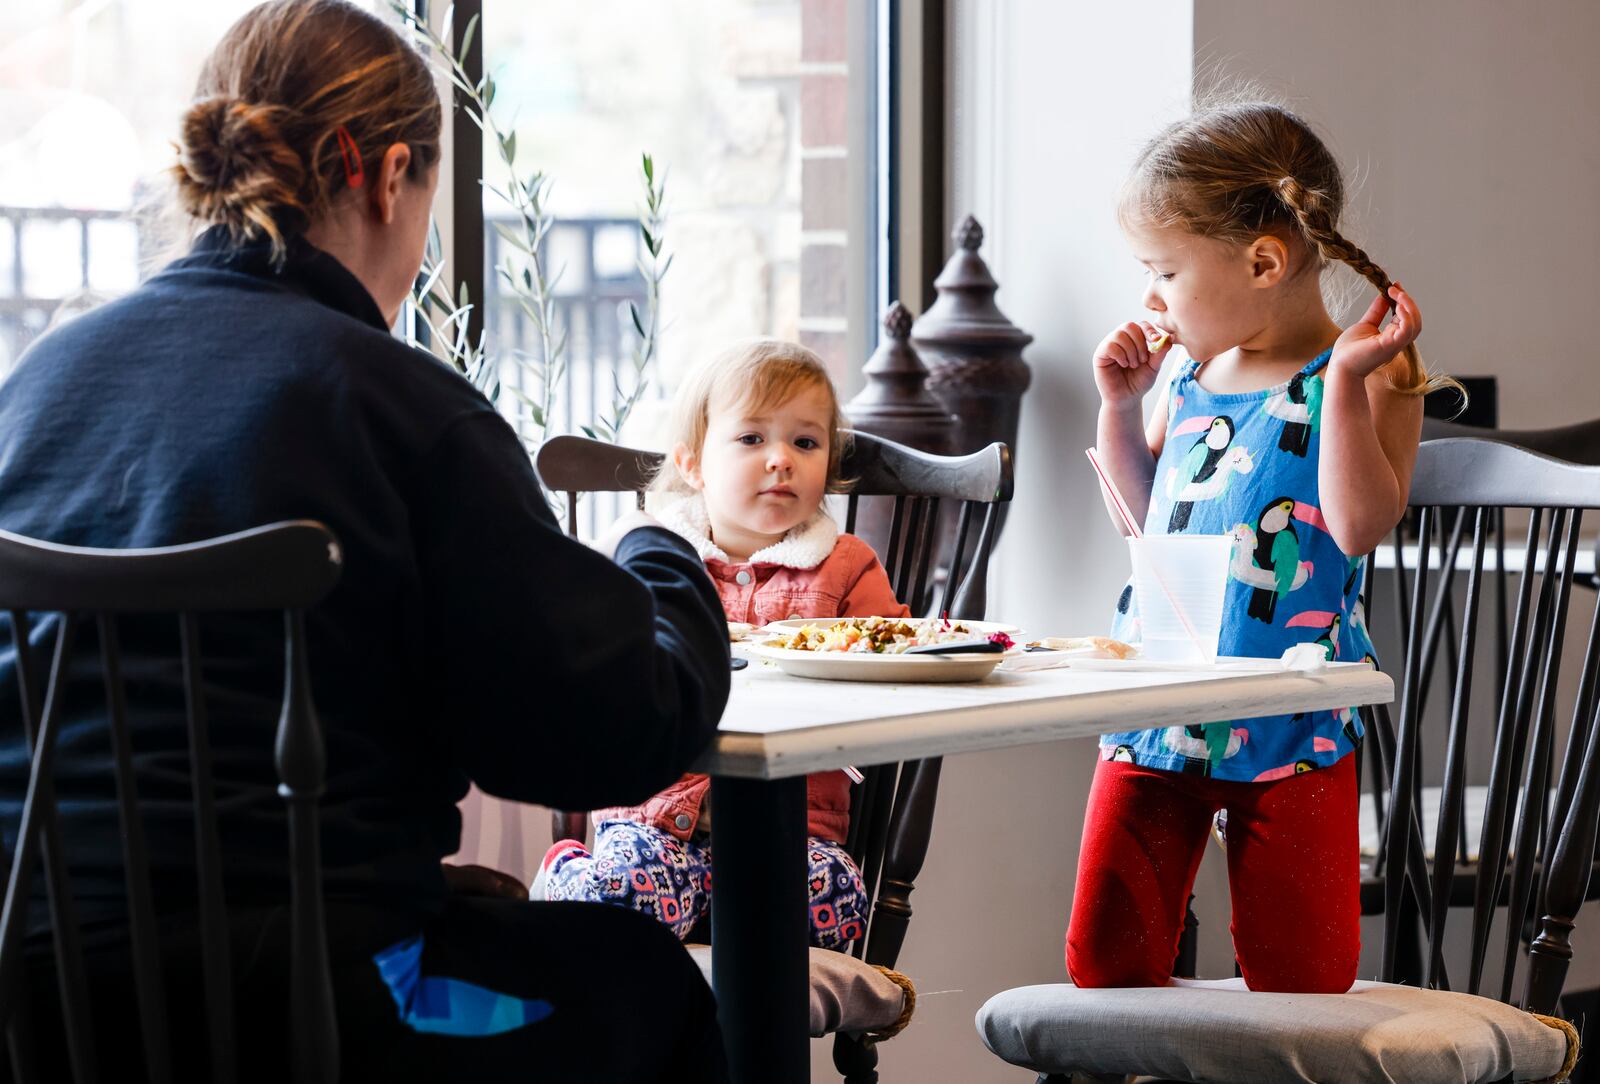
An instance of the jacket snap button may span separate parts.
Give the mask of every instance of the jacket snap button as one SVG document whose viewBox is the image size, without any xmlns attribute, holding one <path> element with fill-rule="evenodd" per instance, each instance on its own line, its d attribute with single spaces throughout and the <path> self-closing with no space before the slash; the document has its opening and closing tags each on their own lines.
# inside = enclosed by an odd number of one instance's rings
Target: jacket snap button
<svg viewBox="0 0 1600 1084">
<path fill-rule="evenodd" d="M 691 818 L 686 814 L 679 813 L 674 819 L 675 826 L 680 830 L 687 830 L 691 824 Z"/>
<path fill-rule="evenodd" d="M 788 615 L 788 620 L 798 620 L 802 619 L 802 615 L 796 612 Z"/>
<path fill-rule="evenodd" d="M 742 586 L 747 586 L 752 582 L 753 578 L 752 574 L 747 570 L 740 570 L 735 577 L 735 582 Z"/>
</svg>

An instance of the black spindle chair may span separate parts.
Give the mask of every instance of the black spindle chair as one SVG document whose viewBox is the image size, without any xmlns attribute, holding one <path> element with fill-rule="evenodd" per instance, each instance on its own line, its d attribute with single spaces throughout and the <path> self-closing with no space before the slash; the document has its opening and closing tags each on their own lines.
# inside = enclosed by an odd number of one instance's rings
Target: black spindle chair
<svg viewBox="0 0 1600 1084">
<path fill-rule="evenodd" d="M 25 944 L 36 867 L 42 865 L 70 1078 L 81 1083 L 115 1075 L 96 1043 L 80 930 L 75 918 L 55 793 L 55 758 L 76 634 L 90 625 L 97 633 L 124 860 L 128 934 L 145 1077 L 155 1084 L 175 1078 L 161 948 L 130 733 L 130 710 L 117 625 L 122 615 L 172 614 L 181 642 L 196 853 L 196 902 L 205 1016 L 194 1028 L 209 1044 L 208 1080 L 238 1079 L 231 966 L 197 616 L 206 612 L 282 611 L 285 619 L 285 679 L 274 757 L 288 814 L 291 940 L 289 1023 L 290 1061 L 295 1081 L 331 1082 L 337 1077 L 339 1057 L 323 909 L 317 804 L 324 785 L 325 747 L 309 689 L 303 614 L 335 584 L 341 569 L 338 544 L 321 524 L 296 520 L 209 540 L 158 549 L 116 550 L 69 547 L 0 532 L 0 610 L 9 615 L 8 645 L 15 653 L 23 732 L 32 750 L 26 794 L 9 796 L 22 802 L 15 843 L 5 855 L 6 890 L 0 920 L 0 1025 L 8 1034 L 13 1078 L 20 1082 L 62 1079 L 60 1056 L 38 1049 L 26 1020 L 29 980 Z M 43 668 L 28 637 L 36 619 L 57 624 L 52 660 Z"/>
<path fill-rule="evenodd" d="M 1434 520 L 1432 545 L 1442 548 L 1441 560 L 1431 571 L 1432 592 L 1421 627 L 1422 644 L 1417 685 L 1417 718 L 1433 721 L 1441 712 L 1428 710 L 1437 695 L 1447 707 L 1454 699 L 1461 652 L 1461 620 L 1456 608 L 1466 577 L 1465 561 L 1472 544 L 1471 519 L 1459 510 L 1447 508 Z M 1504 683 L 1512 666 L 1511 586 L 1521 565 L 1537 560 L 1536 538 L 1527 537 L 1526 528 L 1498 508 L 1490 510 L 1486 525 L 1485 594 L 1478 605 L 1490 613 L 1489 633 L 1494 638 L 1493 673 L 1496 683 Z M 1428 417 L 1423 428 L 1424 441 L 1455 438 L 1484 439 L 1509 444 L 1546 457 L 1580 465 L 1600 465 L 1600 420 L 1535 430 L 1486 429 Z M 1381 549 L 1382 562 L 1369 561 L 1365 607 L 1369 621 L 1380 611 L 1373 605 L 1378 571 L 1391 571 L 1393 629 L 1402 659 L 1409 643 L 1413 601 L 1410 573 L 1416 558 L 1407 554 L 1416 542 L 1418 514 L 1416 507 L 1395 529 L 1391 543 Z M 1373 781 L 1367 789 L 1376 825 L 1385 823 L 1387 792 L 1384 784 L 1393 761 L 1394 727 L 1388 707 L 1365 710 L 1369 741 L 1366 752 Z M 1402 897 L 1402 938 L 1397 950 L 1397 976 L 1405 981 L 1422 982 L 1425 968 L 1417 934 L 1420 930 L 1415 898 Z M 1469 878 L 1474 869 L 1466 825 L 1482 811 L 1485 793 L 1475 788 L 1465 794 L 1457 814 L 1457 860 Z M 1382 833 L 1364 849 L 1371 859 L 1362 894 L 1363 912 L 1373 915 L 1384 913 L 1384 891 L 1375 870 L 1383 863 L 1386 841 Z M 1469 879 L 1457 879 L 1457 904 L 1468 905 Z M 1600 581 L 1594 576 L 1575 576 L 1573 584 L 1592 591 Z M 1419 864 L 1424 850 L 1419 826 L 1410 860 Z M 1437 802 L 1439 788 L 1429 785 L 1419 793 Z M 1534 581 L 1523 575 L 1519 590 L 1530 590 Z M 1589 891 L 1600 896 L 1599 879 Z"/>
<path fill-rule="evenodd" d="M 1467 975 L 1457 975 L 1456 988 L 1478 994 L 1493 963 L 1501 971 L 1494 993 L 1510 1001 L 1535 917 L 1544 916 L 1529 956 L 1526 1004 L 1540 1012 L 1552 1012 L 1571 951 L 1566 936 L 1579 903 L 1600 888 L 1595 872 L 1595 821 L 1600 811 L 1600 765 L 1595 764 L 1597 677 L 1600 673 L 1600 607 L 1590 628 L 1570 707 L 1559 702 L 1572 587 L 1585 584 L 1575 573 L 1584 513 L 1600 507 L 1600 468 L 1561 462 L 1500 441 L 1448 438 L 1423 445 L 1410 502 L 1419 511 L 1418 562 L 1411 575 L 1404 685 L 1397 731 L 1376 720 L 1389 797 L 1382 804 L 1381 852 L 1373 866 L 1385 917 L 1383 975 L 1400 978 L 1405 892 L 1422 918 L 1427 941 L 1423 980 L 1430 987 L 1451 989 L 1444 953 L 1444 930 L 1451 907 L 1472 907 Z M 1438 626 L 1463 547 L 1470 553 L 1458 641 L 1449 637 L 1448 719 L 1442 754 L 1442 784 L 1422 790 L 1423 717 Z M 1484 594 L 1491 577 L 1503 583 L 1505 563 L 1488 570 L 1485 552 L 1499 516 L 1514 522 L 1519 510 L 1526 513 L 1524 554 L 1508 630 L 1495 618 L 1496 666 L 1476 667 Z M 1478 851 L 1468 861 L 1464 828 L 1470 772 L 1466 754 L 1474 693 L 1487 675 L 1494 728 Z M 1423 795 L 1439 804 L 1430 860 L 1420 828 Z M 1491 923 L 1498 908 L 1507 908 L 1504 940 L 1490 957 Z M 1563 718 L 1569 719 L 1562 758 L 1554 760 Z M 1429 605 L 1430 580 L 1439 584 Z"/>
<path fill-rule="evenodd" d="M 981 620 L 985 614 L 987 573 L 1000 505 L 1012 499 L 1013 479 L 1009 449 L 999 442 L 967 456 L 941 456 L 923 452 L 865 433 L 853 433 L 841 472 L 850 482 L 844 531 L 854 532 L 862 498 L 892 500 L 886 540 L 867 538 L 878 551 L 897 596 L 918 615 Z M 872 966 L 894 967 L 912 914 L 909 898 L 928 851 L 942 758 L 867 767 L 863 783 L 853 786 L 848 850 L 861 869 L 872 909 L 865 938 L 854 943 L 853 954 Z M 544 443 L 535 465 L 546 487 L 565 494 L 569 533 L 576 534 L 578 494 L 597 491 L 638 493 L 638 507 L 663 458 L 656 454 L 564 435 Z M 870 1033 L 840 1033 L 835 1040 L 834 1061 L 848 1084 L 871 1084 L 878 1079 L 876 1041 Z M 587 819 L 584 813 L 555 812 L 556 838 L 586 838 Z M 941 506 L 956 504 L 953 545 L 941 547 Z M 959 568 L 937 568 L 939 553 L 961 554 Z"/>
</svg>

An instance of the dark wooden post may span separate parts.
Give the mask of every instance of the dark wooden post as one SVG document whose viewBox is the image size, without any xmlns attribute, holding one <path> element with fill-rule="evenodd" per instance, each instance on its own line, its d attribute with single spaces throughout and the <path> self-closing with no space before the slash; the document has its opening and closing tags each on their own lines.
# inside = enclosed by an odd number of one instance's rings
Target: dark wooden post
<svg viewBox="0 0 1600 1084">
<path fill-rule="evenodd" d="M 914 323 L 910 312 L 897 300 L 886 310 L 883 321 L 886 336 L 863 368 L 866 387 L 843 408 L 853 427 L 928 452 L 948 454 L 954 451 L 953 444 L 958 421 L 927 388 L 929 371 L 908 339 Z"/>
<path fill-rule="evenodd" d="M 1020 356 L 1033 337 L 1015 326 L 999 309 L 994 301 L 998 285 L 979 253 L 984 233 L 976 219 L 968 215 L 954 231 L 955 250 L 934 284 L 938 298 L 915 323 L 910 338 L 929 368 L 928 388 L 959 421 L 952 453 L 968 453 L 1000 440 L 1016 451 L 1021 398 L 1031 382 L 1031 372 Z"/>
<path fill-rule="evenodd" d="M 952 453 L 958 421 L 926 387 L 929 371 L 908 339 L 914 322 L 910 312 L 897 300 L 887 308 L 883 320 L 885 336 L 862 370 L 867 381 L 862 391 L 843 408 L 852 428 L 939 455 Z M 890 538 L 895 498 L 875 497 L 860 500 L 854 532 L 870 544 L 887 562 L 893 559 L 886 551 Z M 935 550 L 935 582 L 939 582 L 948 561 L 946 544 Z M 954 521 L 948 514 L 940 526 L 941 538 L 952 534 Z"/>
</svg>

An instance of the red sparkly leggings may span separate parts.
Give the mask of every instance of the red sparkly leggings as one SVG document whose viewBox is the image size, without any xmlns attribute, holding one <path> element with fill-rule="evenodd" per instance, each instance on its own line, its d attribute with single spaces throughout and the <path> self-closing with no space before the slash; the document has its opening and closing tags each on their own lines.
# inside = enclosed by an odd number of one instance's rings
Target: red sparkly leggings
<svg viewBox="0 0 1600 1084">
<path fill-rule="evenodd" d="M 1251 990 L 1343 993 L 1355 980 L 1360 946 L 1358 798 L 1354 756 L 1346 756 L 1333 766 L 1267 782 L 1218 781 L 1105 760 L 1099 761 L 1089 797 L 1072 909 L 1066 939 L 1066 966 L 1074 983 L 1082 987 L 1164 986 L 1174 963 L 1187 903 L 1217 809 L 1227 808 L 1227 846 L 1235 955 Z"/>
</svg>

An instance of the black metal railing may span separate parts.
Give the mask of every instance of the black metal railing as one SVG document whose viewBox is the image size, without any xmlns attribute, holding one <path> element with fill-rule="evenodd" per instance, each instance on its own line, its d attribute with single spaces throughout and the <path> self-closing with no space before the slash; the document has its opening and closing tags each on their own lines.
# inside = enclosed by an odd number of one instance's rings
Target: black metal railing
<svg viewBox="0 0 1600 1084">
<path fill-rule="evenodd" d="M 614 386 L 619 376 L 631 388 L 633 353 L 639 338 L 629 311 L 630 302 L 644 314 L 647 286 L 636 265 L 641 248 L 637 221 L 623 218 L 564 219 L 554 224 L 544 240 L 543 253 L 550 276 L 555 277 L 555 336 L 566 335 L 564 355 L 567 369 L 551 432 L 576 432 L 612 411 Z M 486 220 L 485 324 L 489 341 L 501 358 L 501 381 L 537 401 L 536 381 L 524 366 L 515 363 L 515 354 L 541 359 L 543 348 L 533 322 L 523 312 L 501 273 L 509 255 L 518 270 L 517 250 L 503 239 L 494 224 L 516 225 L 517 219 L 503 217 Z M 661 394 L 658 384 L 648 395 L 651 399 Z"/>
<path fill-rule="evenodd" d="M 125 212 L 0 206 L 0 267 L 6 272 L 0 275 L 0 377 L 9 371 L 28 344 L 48 326 L 49 320 L 64 297 L 90 288 L 95 246 L 93 223 L 102 222 L 124 223 L 133 221 Z M 64 289 L 48 291 L 54 296 L 41 296 L 33 284 L 38 261 L 31 256 L 28 239 L 34 231 L 64 224 L 72 224 L 65 232 L 72 236 L 71 248 L 63 252 L 59 239 L 51 249 L 51 270 L 76 283 Z M 136 268 L 138 260 L 137 241 L 131 257 Z M 134 268 L 129 268 L 126 278 L 132 279 Z"/>
<path fill-rule="evenodd" d="M 632 357 L 638 339 L 629 310 L 630 302 L 643 310 L 647 289 L 636 264 L 640 248 L 638 223 L 626 218 L 594 217 L 558 221 L 544 239 L 547 262 L 559 277 L 555 285 L 555 332 L 565 336 L 565 376 L 552 431 L 575 432 L 612 412 L 614 385 L 619 376 L 631 387 Z M 94 222 L 135 222 L 126 212 L 0 206 L 0 378 L 9 371 L 29 343 L 44 331 L 63 298 L 91 286 L 91 269 L 97 259 Z M 492 349 L 501 358 L 501 382 L 536 400 L 539 391 L 526 367 L 515 362 L 517 352 L 536 358 L 543 354 L 536 330 L 499 273 L 507 255 L 516 254 L 495 229 L 496 222 L 513 226 L 516 220 L 504 217 L 486 220 L 485 324 Z M 76 223 L 70 251 L 63 251 L 60 242 L 46 248 L 24 242 L 28 231 L 64 222 Z M 138 242 L 130 255 L 135 265 L 120 269 L 115 278 L 131 282 L 137 272 Z M 35 287 L 40 276 L 59 286 L 46 294 Z M 39 266 L 41 251 L 50 265 L 47 270 Z M 507 414 L 526 417 L 513 408 Z M 648 397 L 660 396 L 659 386 Z"/>
</svg>

